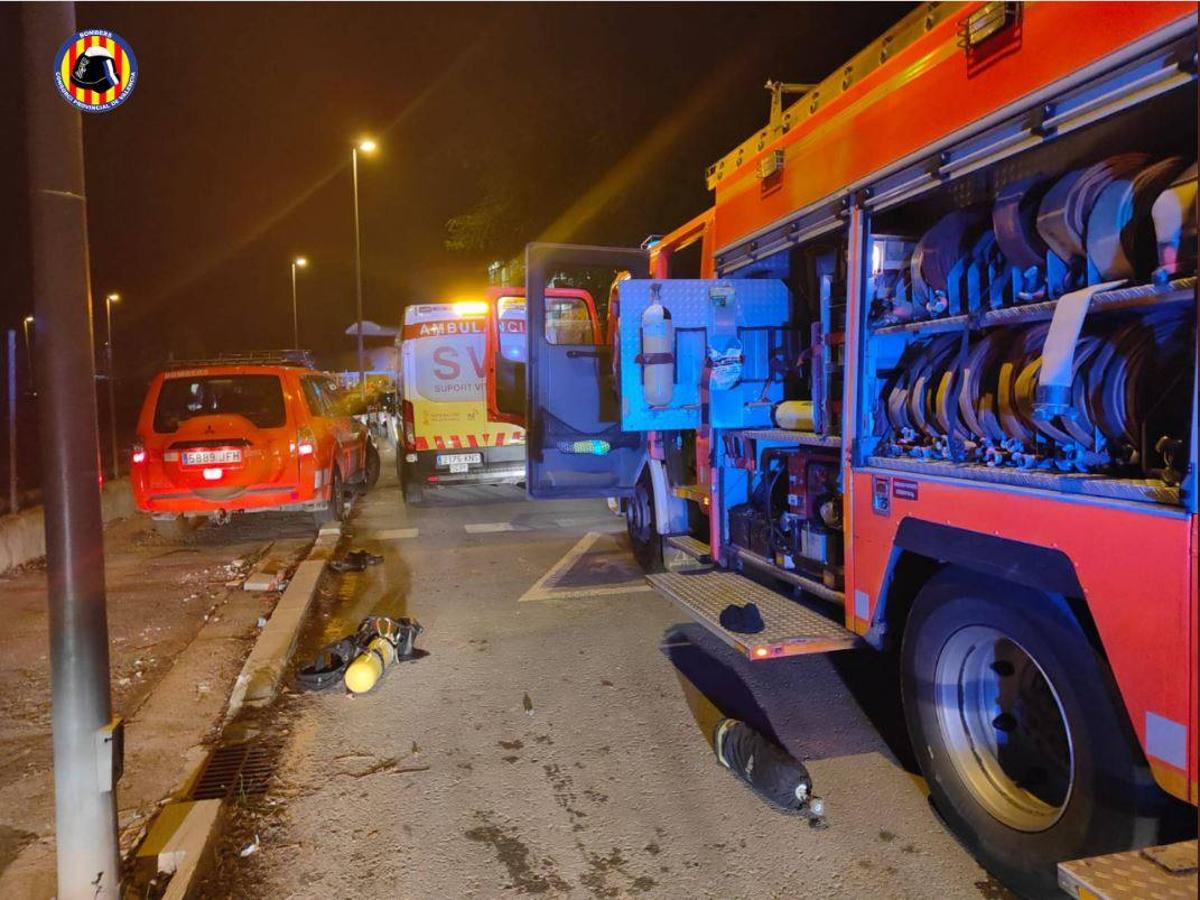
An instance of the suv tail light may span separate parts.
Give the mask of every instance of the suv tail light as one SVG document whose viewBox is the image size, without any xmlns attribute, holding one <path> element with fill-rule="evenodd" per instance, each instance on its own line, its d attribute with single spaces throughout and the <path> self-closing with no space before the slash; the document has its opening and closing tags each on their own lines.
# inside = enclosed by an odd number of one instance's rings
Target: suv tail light
<svg viewBox="0 0 1200 900">
<path fill-rule="evenodd" d="M 131 455 L 131 462 L 136 465 L 144 462 L 146 458 L 146 451 L 141 441 L 140 440 L 133 443 Z"/>
<path fill-rule="evenodd" d="M 316 448 L 316 441 L 314 433 L 308 427 L 304 427 L 298 430 L 297 441 L 297 452 L 300 457 L 304 457 L 314 455 Z"/>
</svg>

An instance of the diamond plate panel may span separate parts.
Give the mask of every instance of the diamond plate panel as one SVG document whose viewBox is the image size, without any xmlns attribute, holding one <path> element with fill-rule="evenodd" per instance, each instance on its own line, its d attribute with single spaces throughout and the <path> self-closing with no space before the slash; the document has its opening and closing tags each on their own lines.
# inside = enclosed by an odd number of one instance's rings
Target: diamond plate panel
<svg viewBox="0 0 1200 900">
<path fill-rule="evenodd" d="M 699 539 L 689 535 L 677 535 L 666 538 L 669 544 L 696 559 L 709 556 L 710 552 L 709 544 Z"/>
<path fill-rule="evenodd" d="M 789 444 L 793 444 L 834 448 L 839 448 L 842 442 L 840 436 L 830 436 L 820 435 L 810 432 L 795 431 L 782 429 L 751 429 L 740 432 L 740 436 L 745 438 Z"/>
<path fill-rule="evenodd" d="M 867 459 L 867 464 L 872 467 L 909 472 L 919 475 L 954 477 L 992 483 L 1010 484 L 1021 487 L 1041 488 L 1091 496 L 1127 500 L 1180 504 L 1180 492 L 1178 487 L 1165 485 L 1162 481 L 1149 479 L 1115 478 L 1104 475 L 1076 473 L 1055 473 L 1004 467 L 991 468 L 981 464 L 873 456 Z"/>
<path fill-rule="evenodd" d="M 1190 851 L 1191 869 L 1174 872 L 1147 857 L 1147 851 L 1136 850 L 1060 863 L 1058 869 L 1060 886 L 1074 897 L 1104 900 L 1196 900 L 1196 841 L 1191 841 L 1169 846 L 1173 850 L 1178 847 L 1180 852 Z"/>
<path fill-rule="evenodd" d="M 692 572 L 671 572 L 647 576 L 650 583 L 675 602 L 699 623 L 734 648 L 752 659 L 765 659 L 798 654 L 844 649 L 857 645 L 858 639 L 853 633 L 825 617 L 743 576 L 730 572 L 710 569 Z M 762 633 L 752 635 L 733 633 L 722 627 L 719 620 L 721 611 L 730 604 L 745 604 L 751 602 L 758 606 L 766 627 Z"/>
</svg>

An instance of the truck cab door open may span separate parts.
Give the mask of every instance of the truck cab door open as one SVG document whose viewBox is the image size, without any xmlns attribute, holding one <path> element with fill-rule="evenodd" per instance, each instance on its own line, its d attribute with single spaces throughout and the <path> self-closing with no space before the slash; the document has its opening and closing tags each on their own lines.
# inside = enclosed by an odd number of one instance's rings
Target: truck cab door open
<svg viewBox="0 0 1200 900">
<path fill-rule="evenodd" d="M 523 288 L 497 288 L 489 290 L 489 301 L 493 306 L 486 325 L 485 357 L 487 361 L 486 382 L 486 398 L 489 421 L 503 422 L 525 427 L 527 346 L 526 327 L 526 306 Z"/>
<path fill-rule="evenodd" d="M 593 309 L 588 329 L 562 297 L 563 287 L 548 287 L 549 280 L 592 286 L 591 296 L 604 296 L 618 272 L 628 271 L 636 278 L 647 278 L 649 269 L 648 253 L 642 250 L 533 243 L 527 247 L 525 295 L 528 323 L 538 323 L 527 328 L 527 492 L 536 499 L 627 496 L 631 493 L 645 457 L 645 434 L 622 431 L 620 401 L 614 380 L 612 346 L 595 340 L 596 318 Z"/>
</svg>

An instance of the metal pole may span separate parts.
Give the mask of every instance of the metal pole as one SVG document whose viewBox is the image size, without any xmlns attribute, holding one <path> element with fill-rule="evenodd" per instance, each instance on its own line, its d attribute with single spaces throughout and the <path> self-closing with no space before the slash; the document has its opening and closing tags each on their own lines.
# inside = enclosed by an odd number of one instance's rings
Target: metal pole
<svg viewBox="0 0 1200 900">
<path fill-rule="evenodd" d="M 17 447 L 17 381 L 16 358 L 16 331 L 10 328 L 7 333 L 7 395 L 9 467 L 8 478 L 9 495 L 8 512 L 12 514 L 18 512 Z"/>
<path fill-rule="evenodd" d="M 362 285 L 359 208 L 357 157 L 358 147 L 352 149 L 353 190 L 354 196 L 356 297 L 357 333 L 357 352 L 358 374 L 361 396 L 365 403 L 367 394 L 365 378 L 364 343 L 362 326 L 363 320 Z"/>
<path fill-rule="evenodd" d="M 37 321 L 42 325 L 38 363 L 42 478 L 47 556 L 57 859 L 57 896 L 63 900 L 118 898 L 120 889 L 116 794 L 112 766 L 101 764 L 105 753 L 115 750 L 109 731 L 111 711 L 95 379 L 91 317 L 81 114 L 60 98 L 48 67 L 63 39 L 77 31 L 73 4 L 56 3 L 23 5 L 26 128 L 30 197 L 30 247 Z"/>
<path fill-rule="evenodd" d="M 291 265 L 292 300 L 293 302 L 293 347 L 299 350 L 298 321 L 297 290 L 296 275 L 296 264 L 294 260 Z"/>
<path fill-rule="evenodd" d="M 120 478 L 119 467 L 119 457 L 117 427 L 117 412 L 115 404 L 115 376 L 111 310 L 112 306 L 112 297 L 106 297 L 107 355 L 108 382 L 107 386 L 111 441 L 112 461 L 112 476 L 114 480 Z"/>
</svg>

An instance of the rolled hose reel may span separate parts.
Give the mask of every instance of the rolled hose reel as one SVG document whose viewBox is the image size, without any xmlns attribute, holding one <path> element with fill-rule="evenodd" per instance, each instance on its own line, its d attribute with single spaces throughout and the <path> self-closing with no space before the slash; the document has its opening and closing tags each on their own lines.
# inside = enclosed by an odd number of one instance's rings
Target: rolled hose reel
<svg viewBox="0 0 1200 900">
<path fill-rule="evenodd" d="M 1138 458 L 1143 423 L 1160 399 L 1158 388 L 1187 375 L 1187 312 L 1164 310 L 1132 320 L 1115 320 L 1087 329 L 1078 342 L 1072 367 L 1070 414 L 1041 419 L 1034 410 L 1048 322 L 1015 329 L 998 328 L 974 337 L 963 356 L 959 351 L 961 334 L 939 335 L 913 345 L 881 395 L 881 411 L 887 423 L 885 447 L 892 455 L 949 459 L 949 427 L 967 448 L 967 461 L 1054 467 L 1065 470 L 1091 471 L 1117 464 L 1146 463 Z"/>
</svg>

